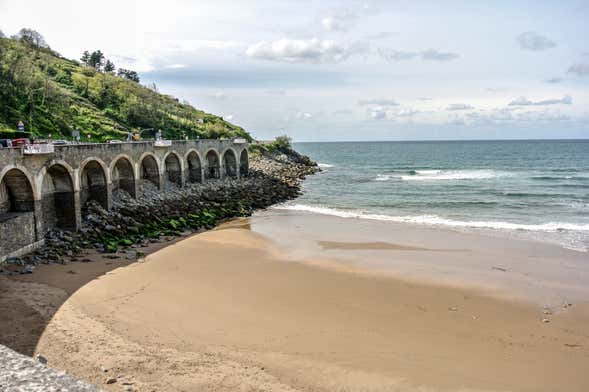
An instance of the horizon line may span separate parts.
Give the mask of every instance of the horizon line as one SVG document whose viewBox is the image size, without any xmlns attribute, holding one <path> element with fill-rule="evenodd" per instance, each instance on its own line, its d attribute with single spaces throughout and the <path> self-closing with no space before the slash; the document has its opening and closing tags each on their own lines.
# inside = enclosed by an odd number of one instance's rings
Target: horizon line
<svg viewBox="0 0 589 392">
<path fill-rule="evenodd" d="M 296 140 L 291 141 L 294 143 L 355 143 L 378 142 L 470 142 L 515 141 L 589 141 L 589 138 L 515 138 L 511 139 L 409 139 L 387 140 L 380 139 L 368 140 L 328 140 L 318 141 L 306 140 L 302 141 Z"/>
</svg>

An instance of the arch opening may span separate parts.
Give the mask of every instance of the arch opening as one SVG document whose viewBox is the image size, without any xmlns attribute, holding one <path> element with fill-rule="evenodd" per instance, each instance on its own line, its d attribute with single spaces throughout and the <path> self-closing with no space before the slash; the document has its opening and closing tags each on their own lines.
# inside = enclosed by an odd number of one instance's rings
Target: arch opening
<svg viewBox="0 0 589 392">
<path fill-rule="evenodd" d="M 152 183 L 159 187 L 160 183 L 160 179 L 158 165 L 156 159 L 151 155 L 146 155 L 141 162 L 141 177 L 143 180 L 147 180 Z"/>
<path fill-rule="evenodd" d="M 30 182 L 26 175 L 21 170 L 14 168 L 5 173 L 5 174 L 0 182 L 0 214 L 4 214 L 24 212 L 30 212 L 34 211 L 34 197 L 32 187 Z"/>
<path fill-rule="evenodd" d="M 220 164 L 219 155 L 214 150 L 210 150 L 206 155 L 206 162 L 207 166 L 206 169 L 206 179 L 220 179 Z"/>
<path fill-rule="evenodd" d="M 249 173 L 249 155 L 247 149 L 245 149 L 241 152 L 240 157 L 240 176 L 244 177 L 248 175 Z"/>
<path fill-rule="evenodd" d="M 165 162 L 165 171 L 166 179 L 168 183 L 177 185 L 181 186 L 182 182 L 181 171 L 181 166 L 180 161 L 178 157 L 175 153 L 171 153 L 166 157 Z"/>
<path fill-rule="evenodd" d="M 88 202 L 95 201 L 99 203 L 104 209 L 108 209 L 108 194 L 106 173 L 105 172 L 102 165 L 96 160 L 92 160 L 87 163 L 82 170 L 80 186 L 80 201 L 82 206 L 85 207 Z"/>
<path fill-rule="evenodd" d="M 192 151 L 187 157 L 188 171 L 187 176 L 188 174 L 188 183 L 202 183 L 202 168 L 200 158 L 196 152 Z"/>
<path fill-rule="evenodd" d="M 235 154 L 232 149 L 227 149 L 229 150 L 226 150 L 223 156 L 223 162 L 226 176 L 234 178 L 236 178 L 238 173 L 237 170 L 237 159 Z"/>
<path fill-rule="evenodd" d="M 135 177 L 132 164 L 127 158 L 121 157 L 116 162 L 112 170 L 112 175 L 111 175 L 113 187 L 113 192 L 117 191 L 122 190 L 126 192 L 134 198 L 136 197 L 135 182 Z"/>
<path fill-rule="evenodd" d="M 48 169 L 43 179 L 42 193 L 43 226 L 46 231 L 55 227 L 66 230 L 76 230 L 76 216 L 74 191 L 72 179 L 67 169 L 63 166 L 59 164 L 55 164 Z"/>
</svg>

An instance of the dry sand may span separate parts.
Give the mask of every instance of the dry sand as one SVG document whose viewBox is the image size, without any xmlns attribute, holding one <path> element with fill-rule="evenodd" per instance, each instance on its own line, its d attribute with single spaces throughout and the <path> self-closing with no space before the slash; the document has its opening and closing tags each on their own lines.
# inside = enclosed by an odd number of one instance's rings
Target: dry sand
<svg viewBox="0 0 589 392">
<path fill-rule="evenodd" d="M 312 258 L 292 262 L 292 255 L 241 223 L 188 238 L 148 256 L 144 261 L 111 271 L 83 286 L 62 305 L 41 336 L 36 351 L 48 357 L 50 364 L 111 390 L 168 391 L 589 391 L 589 306 L 581 301 L 547 315 L 537 304 L 494 298 L 472 289 L 438 286 L 373 274 L 336 260 Z M 337 240 L 326 247 L 354 251 L 385 247 L 392 257 L 398 254 L 422 252 L 412 243 L 346 245 Z M 436 244 L 424 243 L 423 248 L 434 249 Z M 112 376 L 118 380 L 113 384 L 104 384 Z"/>
</svg>

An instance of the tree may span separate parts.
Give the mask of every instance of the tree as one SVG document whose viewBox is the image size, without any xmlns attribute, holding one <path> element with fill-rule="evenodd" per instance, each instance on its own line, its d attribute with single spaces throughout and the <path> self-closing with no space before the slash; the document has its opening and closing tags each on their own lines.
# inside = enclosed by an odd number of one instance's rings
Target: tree
<svg viewBox="0 0 589 392">
<path fill-rule="evenodd" d="M 104 72 L 106 73 L 110 73 L 114 72 L 115 68 L 115 65 L 110 60 L 106 60 L 106 62 L 104 68 Z"/>
<path fill-rule="evenodd" d="M 104 59 L 105 59 L 104 55 L 100 50 L 96 50 L 90 54 L 90 59 L 89 57 L 88 65 L 99 71 L 100 71 L 104 63 Z"/>
<path fill-rule="evenodd" d="M 139 83 L 140 81 L 139 75 L 134 71 L 126 69 L 120 68 L 119 67 L 117 74 L 117 76 L 122 77 L 135 82 Z"/>
<path fill-rule="evenodd" d="M 49 47 L 44 38 L 40 33 L 34 30 L 27 28 L 22 28 L 16 36 L 16 38 L 25 43 L 36 48 L 36 49 L 43 48 L 47 48 Z"/>
<path fill-rule="evenodd" d="M 84 50 L 82 57 L 81 56 L 80 60 L 84 65 L 88 66 L 88 65 L 90 58 L 90 53 L 86 50 L 85 52 Z"/>
</svg>

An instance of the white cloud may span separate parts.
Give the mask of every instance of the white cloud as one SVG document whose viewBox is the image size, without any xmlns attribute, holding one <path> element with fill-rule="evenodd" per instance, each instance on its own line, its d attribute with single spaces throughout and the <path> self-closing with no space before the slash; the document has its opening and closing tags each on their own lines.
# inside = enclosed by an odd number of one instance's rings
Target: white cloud
<svg viewBox="0 0 589 392">
<path fill-rule="evenodd" d="M 571 96 L 566 95 L 559 99 L 550 99 L 538 101 L 532 101 L 528 99 L 524 96 L 522 96 L 510 102 L 507 106 L 545 106 L 550 105 L 565 104 L 570 105 L 573 101 Z"/>
<path fill-rule="evenodd" d="M 228 96 L 224 93 L 220 91 L 219 91 L 212 94 L 212 97 L 219 100 L 225 100 L 227 97 Z"/>
<path fill-rule="evenodd" d="M 378 33 L 369 35 L 365 37 L 365 39 L 370 40 L 381 40 L 390 38 L 394 36 L 396 34 L 393 32 L 384 31 Z"/>
<path fill-rule="evenodd" d="M 304 40 L 289 39 L 283 38 L 283 39 L 272 41 L 264 41 L 254 44 L 247 48 L 246 55 L 252 58 L 274 61 L 287 62 L 294 63 L 298 62 L 317 63 L 334 63 L 344 61 L 353 55 L 363 53 L 367 51 L 367 46 L 361 43 L 357 43 L 346 45 L 337 43 L 331 40 L 322 40 L 315 38 Z"/>
<path fill-rule="evenodd" d="M 366 99 L 358 101 L 358 104 L 362 106 L 372 105 L 376 105 L 386 107 L 395 106 L 399 106 L 399 103 L 392 99 L 376 98 L 378 99 Z"/>
<path fill-rule="evenodd" d="M 423 60 L 446 61 L 453 60 L 459 57 L 459 55 L 455 53 L 449 52 L 441 52 L 434 49 L 428 49 L 422 52 L 421 53 L 421 57 Z"/>
<path fill-rule="evenodd" d="M 331 32 L 344 32 L 348 31 L 352 22 L 349 18 L 345 18 L 334 16 L 330 16 L 322 19 L 321 23 L 324 29 Z"/>
<path fill-rule="evenodd" d="M 179 69 L 186 68 L 186 65 L 177 63 L 178 64 L 172 64 L 165 66 L 165 68 L 170 69 Z"/>
<path fill-rule="evenodd" d="M 386 119 L 387 115 L 386 110 L 385 110 L 381 107 L 376 107 L 374 108 L 369 108 L 368 107 L 367 112 L 370 118 L 376 120 L 381 120 Z"/>
<path fill-rule="evenodd" d="M 405 51 L 401 51 L 392 49 L 381 48 L 377 51 L 381 57 L 388 61 L 395 61 L 410 60 L 420 55 L 418 52 Z"/>
<path fill-rule="evenodd" d="M 307 120 L 312 118 L 313 116 L 311 113 L 307 112 L 298 112 L 295 114 L 295 118 L 299 120 Z"/>
<path fill-rule="evenodd" d="M 567 73 L 575 74 L 577 76 L 588 76 L 589 74 L 589 63 L 576 63 L 578 64 L 574 64 L 569 67 Z"/>
<path fill-rule="evenodd" d="M 518 35 L 515 39 L 522 50 L 539 51 L 549 49 L 555 47 L 556 43 L 544 36 L 540 35 L 533 31 L 528 31 Z"/>
<path fill-rule="evenodd" d="M 449 106 L 445 109 L 449 111 L 453 111 L 470 110 L 475 108 L 471 105 L 463 103 L 455 103 L 448 105 Z"/>
<path fill-rule="evenodd" d="M 349 115 L 353 113 L 354 112 L 350 109 L 338 109 L 340 110 L 336 110 L 332 113 L 335 115 Z"/>
<path fill-rule="evenodd" d="M 560 77 L 552 77 L 554 78 L 549 78 L 544 81 L 547 83 L 553 84 L 560 83 L 564 80 L 564 79 Z"/>
<path fill-rule="evenodd" d="M 388 61 L 398 61 L 409 60 L 420 57 L 424 61 L 448 61 L 456 59 L 460 56 L 456 53 L 450 52 L 441 52 L 435 49 L 429 49 L 421 51 L 406 51 L 391 49 L 383 48 L 378 49 L 378 54 L 383 58 Z"/>
<path fill-rule="evenodd" d="M 395 115 L 401 117 L 411 117 L 424 113 L 423 111 L 410 108 L 405 108 L 396 112 Z"/>
</svg>

